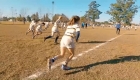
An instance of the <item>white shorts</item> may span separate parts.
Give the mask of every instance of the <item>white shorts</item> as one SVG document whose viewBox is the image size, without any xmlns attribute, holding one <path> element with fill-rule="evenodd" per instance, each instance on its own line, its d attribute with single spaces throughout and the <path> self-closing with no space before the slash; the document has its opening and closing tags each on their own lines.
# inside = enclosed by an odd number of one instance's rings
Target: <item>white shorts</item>
<svg viewBox="0 0 140 80">
<path fill-rule="evenodd" d="M 72 37 L 68 36 L 63 36 L 60 43 L 60 47 L 73 48 L 75 48 L 74 39 Z"/>
<path fill-rule="evenodd" d="M 36 32 L 42 32 L 42 29 L 38 28 L 36 28 Z"/>
<path fill-rule="evenodd" d="M 35 30 L 35 27 L 34 26 L 30 26 L 29 29 L 31 30 Z"/>
<path fill-rule="evenodd" d="M 58 27 L 52 27 L 52 32 L 59 32 L 57 28 Z"/>
</svg>

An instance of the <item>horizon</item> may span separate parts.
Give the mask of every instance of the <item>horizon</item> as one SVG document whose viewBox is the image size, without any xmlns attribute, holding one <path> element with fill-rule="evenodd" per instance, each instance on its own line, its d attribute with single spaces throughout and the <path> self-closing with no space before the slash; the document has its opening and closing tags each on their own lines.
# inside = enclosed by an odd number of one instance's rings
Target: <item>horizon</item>
<svg viewBox="0 0 140 80">
<path fill-rule="evenodd" d="M 107 21 L 112 17 L 108 14 L 106 14 L 106 11 L 108 11 L 110 6 L 110 4 L 114 3 L 117 1 L 115 0 L 107 0 L 103 2 L 103 0 L 40 0 L 41 1 L 33 0 L 1 0 L 0 6 L 1 4 L 0 12 L 2 12 L 2 16 L 0 15 L 2 17 L 6 16 L 7 17 L 12 17 L 12 10 L 13 12 L 13 17 L 18 16 L 19 16 L 20 13 L 21 15 L 21 10 L 24 9 L 26 9 L 26 16 L 28 15 L 32 16 L 31 15 L 37 12 L 39 13 L 39 17 L 43 17 L 44 14 L 48 13 L 50 18 L 51 18 L 53 13 L 53 15 L 56 14 L 62 14 L 62 13 L 66 15 L 69 18 L 74 15 L 77 15 L 81 17 L 82 15 L 83 17 L 86 11 L 87 11 L 89 7 L 87 6 L 89 5 L 91 1 L 96 1 L 98 5 L 99 3 L 101 6 L 97 8 L 103 13 L 101 14 L 99 19 L 96 19 L 96 21 L 101 22 Z M 140 24 L 140 7 L 138 10 L 138 13 L 136 13 L 133 19 L 132 23 Z M 140 0 L 137 0 L 135 5 L 140 6 L 138 3 L 140 3 Z M 54 5 L 52 7 L 52 2 L 54 1 Z"/>
</svg>

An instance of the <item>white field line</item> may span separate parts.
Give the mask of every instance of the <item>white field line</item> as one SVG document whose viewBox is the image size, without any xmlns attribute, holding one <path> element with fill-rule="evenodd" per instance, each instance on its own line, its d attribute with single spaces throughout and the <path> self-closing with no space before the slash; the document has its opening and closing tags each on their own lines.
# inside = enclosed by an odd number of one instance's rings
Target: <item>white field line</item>
<svg viewBox="0 0 140 80">
<path fill-rule="evenodd" d="M 110 39 L 104 43 L 102 43 L 96 46 L 89 49 L 78 54 L 77 56 L 73 57 L 72 61 L 73 60 L 75 60 L 79 57 L 80 57 L 85 54 L 98 48 L 106 44 L 111 41 L 112 41 L 121 36 L 123 35 L 120 35 L 116 37 Z M 23 80 L 29 80 L 38 78 L 40 76 L 45 73 L 46 73 L 50 72 L 46 70 L 38 72 L 37 72 L 27 77 L 22 79 Z M 54 69 L 64 63 L 64 62 L 65 61 L 61 62 L 52 66 L 51 69 Z"/>
</svg>

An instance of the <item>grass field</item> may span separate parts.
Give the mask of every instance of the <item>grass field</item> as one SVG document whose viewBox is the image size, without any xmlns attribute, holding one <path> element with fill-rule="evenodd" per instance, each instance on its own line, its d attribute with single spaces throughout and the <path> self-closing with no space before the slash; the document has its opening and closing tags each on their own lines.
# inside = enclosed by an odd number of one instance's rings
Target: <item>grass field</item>
<svg viewBox="0 0 140 80">
<path fill-rule="evenodd" d="M 134 29 L 130 30 L 125 30 L 121 29 L 121 34 L 122 36 L 110 42 L 109 42 L 105 45 L 80 57 L 75 60 L 70 62 L 69 66 L 71 66 L 72 70 L 67 71 L 63 71 L 58 67 L 54 69 L 50 72 L 39 76 L 36 80 L 140 80 L 140 36 L 140 30 L 134 31 Z M 43 41 L 43 37 L 51 34 L 51 27 L 49 27 L 45 32 L 44 30 L 43 34 L 38 36 L 34 39 L 33 40 L 30 32 L 28 35 L 24 35 L 28 28 L 29 24 L 30 23 L 26 23 L 24 26 L 23 23 L 18 22 L 13 24 L 12 22 L 1 22 L 0 27 L 0 80 L 21 80 L 26 77 L 43 69 L 46 69 L 47 59 L 58 54 L 59 54 L 60 50 L 59 51 L 60 45 L 58 44 L 54 44 L 54 40 L 53 38 L 49 40 Z M 83 51 L 85 51 L 102 43 L 104 43 L 108 40 L 117 36 L 119 36 L 115 34 L 115 28 L 105 28 L 97 27 L 93 30 L 90 26 L 86 29 L 81 29 L 81 34 L 80 38 L 79 43 L 76 43 L 76 48 L 75 55 L 77 55 Z M 65 31 L 60 28 L 61 36 L 59 39 L 59 43 L 61 39 L 61 38 Z M 57 64 L 65 59 L 62 59 L 56 62 Z"/>
</svg>

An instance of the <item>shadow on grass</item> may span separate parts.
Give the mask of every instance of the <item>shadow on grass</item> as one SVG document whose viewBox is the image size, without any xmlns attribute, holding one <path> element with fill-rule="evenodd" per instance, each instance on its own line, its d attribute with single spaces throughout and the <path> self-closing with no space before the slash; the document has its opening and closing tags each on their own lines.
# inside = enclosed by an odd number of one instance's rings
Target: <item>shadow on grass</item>
<svg viewBox="0 0 140 80">
<path fill-rule="evenodd" d="M 97 66 L 103 64 L 115 64 L 123 62 L 132 61 L 133 62 L 140 61 L 140 56 L 122 56 L 124 57 L 120 57 L 116 59 L 113 59 L 105 61 L 94 63 L 88 65 L 76 67 L 72 67 L 71 70 L 74 69 L 76 70 L 71 72 L 65 73 L 65 75 L 77 74 L 76 73 L 83 71 L 88 71 L 88 69 L 90 69 L 92 67 Z"/>
<path fill-rule="evenodd" d="M 89 41 L 87 42 L 78 42 L 81 43 L 85 44 L 88 43 L 105 43 L 107 41 Z"/>
</svg>

